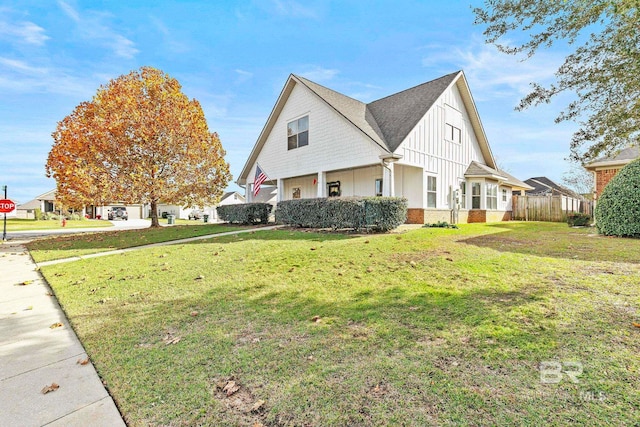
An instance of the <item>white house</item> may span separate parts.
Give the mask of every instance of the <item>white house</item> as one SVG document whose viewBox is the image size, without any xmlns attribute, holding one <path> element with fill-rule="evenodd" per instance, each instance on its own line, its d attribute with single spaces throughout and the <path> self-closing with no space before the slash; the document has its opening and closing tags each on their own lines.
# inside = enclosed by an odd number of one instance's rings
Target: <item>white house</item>
<svg viewBox="0 0 640 427">
<path fill-rule="evenodd" d="M 240 186 L 245 186 L 247 198 L 250 202 L 257 163 L 269 178 L 264 185 L 276 186 L 278 201 L 299 198 L 346 196 L 404 196 L 409 202 L 408 222 L 421 223 L 438 221 L 459 222 L 479 222 L 511 219 L 511 192 L 530 189 L 529 185 L 498 169 L 463 72 L 459 71 L 367 104 L 346 96 L 296 75 L 290 75 L 237 181 Z"/>
<path fill-rule="evenodd" d="M 176 205 L 160 204 L 158 206 L 158 214 L 160 217 L 164 213 L 175 215 L 179 219 L 189 219 L 189 215 L 194 211 L 200 211 L 204 214 L 209 215 L 210 222 L 218 222 L 218 217 L 216 207 L 225 205 L 246 203 L 245 197 L 236 191 L 231 191 L 223 194 L 217 205 L 213 206 L 206 206 L 202 209 L 198 207 L 187 207 L 187 208 Z"/>
</svg>

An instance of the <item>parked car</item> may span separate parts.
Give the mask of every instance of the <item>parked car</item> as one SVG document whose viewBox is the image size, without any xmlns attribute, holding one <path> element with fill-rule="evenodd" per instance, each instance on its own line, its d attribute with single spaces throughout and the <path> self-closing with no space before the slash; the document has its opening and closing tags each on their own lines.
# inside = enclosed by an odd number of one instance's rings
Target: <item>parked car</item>
<svg viewBox="0 0 640 427">
<path fill-rule="evenodd" d="M 108 213 L 108 220 L 128 220 L 128 214 L 126 208 L 127 207 L 113 207 Z"/>
<path fill-rule="evenodd" d="M 198 210 L 194 210 L 188 215 L 188 219 L 191 220 L 198 220 L 202 219 L 203 215 L 204 214 L 200 211 Z"/>
</svg>

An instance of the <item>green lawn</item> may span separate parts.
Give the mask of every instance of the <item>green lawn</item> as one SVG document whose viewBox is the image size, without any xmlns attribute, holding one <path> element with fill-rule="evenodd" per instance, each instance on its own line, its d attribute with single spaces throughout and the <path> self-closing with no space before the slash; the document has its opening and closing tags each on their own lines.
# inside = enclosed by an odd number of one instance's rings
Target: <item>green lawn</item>
<svg viewBox="0 0 640 427">
<path fill-rule="evenodd" d="M 62 229 L 62 223 L 58 220 L 44 220 L 22 219 L 7 219 L 7 231 L 43 230 Z M 66 224 L 65 228 L 69 229 L 82 228 L 89 228 L 110 227 L 114 226 L 109 221 L 93 220 L 69 220 Z M 0 222 L 0 227 L 3 227 L 2 223 L 3 219 Z"/>
<path fill-rule="evenodd" d="M 640 357 L 640 330 L 631 323 L 640 321 L 640 240 L 605 238 L 593 235 L 592 229 L 572 229 L 563 224 L 533 223 L 507 223 L 495 225 L 464 225 L 459 229 L 421 229 L 404 233 L 356 237 L 280 230 L 233 236 L 42 268 L 48 280 L 129 425 L 366 426 L 393 425 L 419 426 L 436 425 L 634 425 L 640 418 Z M 545 362 L 561 364 L 578 382 L 563 374 Z"/>
<path fill-rule="evenodd" d="M 149 244 L 238 230 L 245 228 L 237 226 L 210 224 L 204 224 L 200 227 L 193 227 L 185 225 L 178 225 L 170 227 L 139 229 L 141 230 L 118 230 L 97 233 L 45 238 L 29 242 L 27 246 L 36 262 L 41 262 L 59 259 L 75 257 L 90 254 L 145 245 Z"/>
</svg>

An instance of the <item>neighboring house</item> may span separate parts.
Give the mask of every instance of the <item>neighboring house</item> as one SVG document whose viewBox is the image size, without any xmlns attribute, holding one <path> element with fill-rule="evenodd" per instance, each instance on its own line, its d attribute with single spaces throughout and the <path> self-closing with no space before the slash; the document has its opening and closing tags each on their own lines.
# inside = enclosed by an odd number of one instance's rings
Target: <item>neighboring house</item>
<svg viewBox="0 0 640 427">
<path fill-rule="evenodd" d="M 584 197 L 573 191 L 565 187 L 554 182 L 546 177 L 536 177 L 525 180 L 524 182 L 534 188 L 525 192 L 526 195 L 531 196 L 553 196 L 560 197 L 561 201 L 561 209 L 565 211 L 573 211 L 578 210 L 581 205 L 581 203 L 585 201 Z"/>
<path fill-rule="evenodd" d="M 210 221 L 213 222 L 218 222 L 218 216 L 215 208 L 218 206 L 234 204 L 241 204 L 246 202 L 245 197 L 236 191 L 231 191 L 223 194 L 218 204 L 214 206 L 205 206 L 204 208 L 192 207 L 185 208 L 177 205 L 159 204 L 158 207 L 158 213 L 160 217 L 165 212 L 168 214 L 175 215 L 179 219 L 188 219 L 190 214 L 194 211 L 200 211 L 204 214 L 209 215 Z"/>
<path fill-rule="evenodd" d="M 252 201 L 253 182 L 257 163 L 269 178 L 264 185 L 276 186 L 278 201 L 299 198 L 343 196 L 401 196 L 407 198 L 409 206 L 408 222 L 419 223 L 440 221 L 479 222 L 510 219 L 512 192 L 531 189 L 529 185 L 498 169 L 463 72 L 459 71 L 367 104 L 346 96 L 296 75 L 290 75 L 237 181 L 239 185 L 245 186 L 248 201 Z"/>
<path fill-rule="evenodd" d="M 20 205 L 16 206 L 16 217 L 23 219 L 35 219 L 35 213 L 36 209 L 40 209 L 41 213 L 51 213 L 56 210 L 55 201 L 55 189 L 54 189 L 40 195 L 30 201 Z"/>
<path fill-rule="evenodd" d="M 640 147 L 629 147 L 620 151 L 616 154 L 610 156 L 599 158 L 583 167 L 594 174 L 595 187 L 594 196 L 594 201 L 598 198 L 604 188 L 609 182 L 624 166 L 640 157 Z"/>
</svg>

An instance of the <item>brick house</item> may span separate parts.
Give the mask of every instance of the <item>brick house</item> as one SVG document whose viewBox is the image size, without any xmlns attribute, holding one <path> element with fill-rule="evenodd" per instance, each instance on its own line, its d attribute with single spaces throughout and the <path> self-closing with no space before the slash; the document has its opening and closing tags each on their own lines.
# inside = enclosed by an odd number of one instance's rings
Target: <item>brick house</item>
<svg viewBox="0 0 640 427">
<path fill-rule="evenodd" d="M 595 187 L 594 194 L 594 200 L 596 200 L 604 188 L 615 175 L 626 165 L 640 157 L 640 147 L 628 147 L 611 156 L 599 158 L 583 167 L 594 174 Z"/>
</svg>

